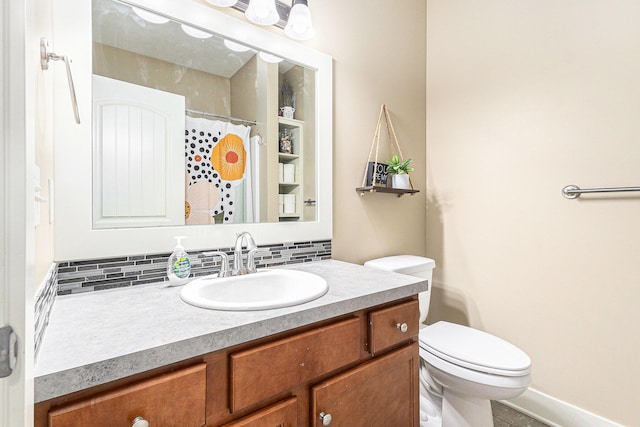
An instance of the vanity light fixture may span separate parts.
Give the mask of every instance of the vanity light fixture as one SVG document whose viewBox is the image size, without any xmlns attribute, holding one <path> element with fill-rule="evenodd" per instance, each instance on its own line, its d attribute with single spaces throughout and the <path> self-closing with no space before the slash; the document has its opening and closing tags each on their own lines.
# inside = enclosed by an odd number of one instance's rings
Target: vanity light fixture
<svg viewBox="0 0 640 427">
<path fill-rule="evenodd" d="M 278 0 L 236 0 L 236 4 L 232 5 L 233 9 L 244 12 L 247 19 L 254 23 L 261 25 L 272 25 L 285 30 L 285 34 L 289 37 L 296 40 L 310 40 L 314 35 L 314 30 L 312 24 L 310 10 L 308 4 L 308 0 L 293 0 L 290 6 Z M 218 6 L 222 6 L 223 0 L 205 0 L 208 2 Z"/>
<path fill-rule="evenodd" d="M 209 3 L 219 7 L 229 7 L 234 6 L 237 2 L 237 0 L 205 0 Z"/>
<path fill-rule="evenodd" d="M 159 15 L 137 7 L 131 6 L 136 15 L 148 22 L 158 24 L 163 24 L 169 22 L 169 19 L 165 17 Z"/>
<path fill-rule="evenodd" d="M 293 0 L 293 4 L 289 14 L 288 22 L 284 30 L 286 35 L 291 38 L 297 40 L 310 40 L 314 35 L 314 30 L 312 25 L 311 16 L 307 0 Z"/>
<path fill-rule="evenodd" d="M 274 25 L 281 19 L 276 8 L 275 0 L 250 0 L 248 8 L 245 12 L 245 16 L 253 23 L 261 25 Z"/>
</svg>

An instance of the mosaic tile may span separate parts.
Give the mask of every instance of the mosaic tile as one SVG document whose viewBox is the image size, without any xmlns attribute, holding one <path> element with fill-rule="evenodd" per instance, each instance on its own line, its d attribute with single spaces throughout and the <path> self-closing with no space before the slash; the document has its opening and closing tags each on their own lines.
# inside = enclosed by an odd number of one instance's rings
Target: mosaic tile
<svg viewBox="0 0 640 427">
<path fill-rule="evenodd" d="M 76 293 L 166 281 L 166 266 L 170 253 L 148 254 L 125 257 L 105 258 L 94 260 L 83 260 L 64 262 L 58 264 L 56 284 L 58 295 Z M 255 257 L 257 268 L 268 267 L 322 260 L 331 258 L 331 240 L 287 242 L 258 246 L 264 252 Z M 213 250 L 195 251 L 189 253 L 192 264 L 192 276 L 196 277 L 216 273 L 220 271 L 221 262 L 219 257 L 202 254 Z M 233 248 L 226 247 L 214 249 L 228 254 L 231 268 L 233 268 Z"/>
</svg>

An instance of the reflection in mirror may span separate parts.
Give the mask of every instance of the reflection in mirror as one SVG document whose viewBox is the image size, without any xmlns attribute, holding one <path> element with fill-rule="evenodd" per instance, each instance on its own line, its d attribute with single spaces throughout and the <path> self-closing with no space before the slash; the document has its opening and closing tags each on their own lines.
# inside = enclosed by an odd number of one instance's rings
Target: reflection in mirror
<svg viewBox="0 0 640 427">
<path fill-rule="evenodd" d="M 237 40 L 225 39 L 209 31 L 113 0 L 93 0 L 93 228 L 110 228 L 299 221 L 317 221 L 316 190 L 318 184 L 316 157 L 316 71 L 265 52 L 259 52 Z"/>
</svg>

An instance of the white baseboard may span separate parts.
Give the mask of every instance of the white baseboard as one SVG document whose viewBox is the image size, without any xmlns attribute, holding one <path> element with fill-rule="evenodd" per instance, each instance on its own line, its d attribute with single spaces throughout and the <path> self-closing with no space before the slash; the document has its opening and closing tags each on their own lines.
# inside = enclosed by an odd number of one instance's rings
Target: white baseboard
<svg viewBox="0 0 640 427">
<path fill-rule="evenodd" d="M 575 406 L 533 389 L 527 389 L 522 395 L 507 401 L 500 402 L 544 423 L 552 427 L 625 427 L 620 424 L 614 422 Z"/>
</svg>

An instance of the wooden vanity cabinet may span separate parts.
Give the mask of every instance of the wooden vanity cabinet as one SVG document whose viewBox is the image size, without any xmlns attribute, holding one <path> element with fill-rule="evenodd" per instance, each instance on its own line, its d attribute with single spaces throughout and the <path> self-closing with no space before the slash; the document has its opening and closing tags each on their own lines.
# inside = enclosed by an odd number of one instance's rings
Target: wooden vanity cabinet
<svg viewBox="0 0 640 427">
<path fill-rule="evenodd" d="M 35 410 L 35 427 L 93 426 L 130 427 L 137 416 L 143 416 L 152 426 L 279 427 L 324 426 L 332 417 L 331 426 L 387 427 L 392 426 L 415 427 L 419 426 L 418 345 L 418 303 L 415 297 L 356 312 L 284 333 L 236 346 L 135 376 L 37 404 Z M 104 420 L 104 425 L 93 420 Z"/>
</svg>

